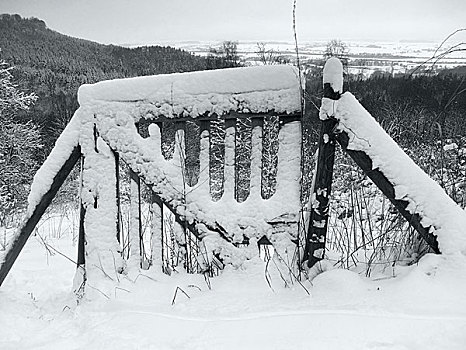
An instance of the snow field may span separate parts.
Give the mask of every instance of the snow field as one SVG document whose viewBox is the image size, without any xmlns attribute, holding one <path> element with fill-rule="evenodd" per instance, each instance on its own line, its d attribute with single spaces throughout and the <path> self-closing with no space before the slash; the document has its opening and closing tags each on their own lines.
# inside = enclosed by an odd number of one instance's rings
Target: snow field
<svg viewBox="0 0 466 350">
<path fill-rule="evenodd" d="M 466 291 L 466 280 L 460 274 L 466 267 L 465 259 L 428 255 L 416 266 L 396 268 L 398 277 L 370 280 L 348 270 L 334 270 L 323 273 L 315 278 L 312 284 L 303 284 L 310 291 L 311 297 L 297 284 L 285 289 L 277 273 L 271 270 L 273 291 L 264 280 L 265 264 L 257 259 L 250 261 L 244 270 L 227 269 L 221 276 L 210 279 L 212 290 L 208 289 L 203 276 L 181 273 L 167 276 L 156 270 L 143 271 L 134 281 L 122 276 L 121 282 L 107 298 L 99 294 L 91 301 L 83 301 L 77 308 L 71 287 L 75 266 L 59 254 L 49 255 L 38 239 L 32 237 L 0 290 L 0 307 L 1 349 L 110 349 L 118 346 L 130 349 L 231 349 L 240 347 L 244 349 L 306 349 L 316 346 L 326 349 L 463 349 L 466 342 L 466 301 L 463 296 Z M 70 238 L 63 234 L 60 239 L 48 239 L 49 243 L 65 254 L 75 257 L 76 251 Z M 172 301 L 178 286 L 190 297 L 178 292 L 173 306 Z"/>
</svg>

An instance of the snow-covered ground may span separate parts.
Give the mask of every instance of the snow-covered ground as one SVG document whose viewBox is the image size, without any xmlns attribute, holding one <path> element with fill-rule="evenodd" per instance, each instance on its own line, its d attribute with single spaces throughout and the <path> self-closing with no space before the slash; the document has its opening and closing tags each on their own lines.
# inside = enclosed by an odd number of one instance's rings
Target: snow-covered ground
<svg viewBox="0 0 466 350">
<path fill-rule="evenodd" d="M 211 290 L 202 275 L 189 275 L 182 272 L 167 276 L 156 270 L 143 271 L 139 276 L 122 277 L 113 294 L 106 296 L 96 293 L 93 300 L 85 300 L 78 307 L 71 292 L 75 266 L 68 259 L 43 245 L 43 240 L 60 252 L 73 259 L 76 255 L 71 231 L 62 224 L 62 234 L 57 235 L 50 224 L 42 225 L 41 236 L 31 237 L 9 275 L 0 289 L 0 349 L 272 349 L 440 349 L 457 350 L 466 348 L 466 260 L 464 256 L 442 256 L 426 255 L 416 266 L 394 267 L 392 271 L 396 276 L 375 276 L 370 280 L 348 270 L 333 270 L 320 274 L 311 282 L 297 283 L 286 289 L 272 266 L 267 267 L 271 277 L 271 288 L 265 279 L 266 265 L 259 259 L 252 260 L 243 270 L 226 270 L 220 276 L 210 279 Z"/>
</svg>

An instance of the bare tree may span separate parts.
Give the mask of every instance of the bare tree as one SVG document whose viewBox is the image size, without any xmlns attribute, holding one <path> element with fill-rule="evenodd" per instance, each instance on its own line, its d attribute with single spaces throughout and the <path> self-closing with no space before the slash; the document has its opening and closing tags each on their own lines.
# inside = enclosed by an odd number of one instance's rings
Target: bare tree
<svg viewBox="0 0 466 350">
<path fill-rule="evenodd" d="M 349 50 L 347 44 L 338 39 L 332 39 L 332 40 L 328 42 L 324 53 L 324 58 L 327 59 L 331 57 L 336 57 L 340 59 L 345 67 L 348 65 L 349 54 Z"/>
<path fill-rule="evenodd" d="M 207 69 L 216 69 L 237 67 L 243 66 L 239 56 L 238 51 L 238 42 L 234 41 L 224 41 L 220 48 L 210 48 L 209 53 L 207 57 Z"/>
<path fill-rule="evenodd" d="M 282 55 L 278 51 L 271 49 L 266 48 L 266 43 L 262 42 L 259 42 L 255 45 L 257 45 L 257 49 L 256 54 L 259 58 L 260 62 L 265 65 L 286 64 L 290 63 L 290 59 Z"/>
</svg>

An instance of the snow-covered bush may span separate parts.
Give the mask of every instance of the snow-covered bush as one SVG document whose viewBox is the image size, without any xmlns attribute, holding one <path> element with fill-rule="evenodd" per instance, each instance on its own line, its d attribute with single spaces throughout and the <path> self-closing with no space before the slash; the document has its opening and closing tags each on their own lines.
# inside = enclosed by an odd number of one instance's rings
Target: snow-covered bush
<svg viewBox="0 0 466 350">
<path fill-rule="evenodd" d="M 445 140 L 438 140 L 430 144 L 423 144 L 404 149 L 426 173 L 439 183 L 454 201 L 464 208 L 466 207 L 466 136 L 458 135 L 457 137 L 449 138 Z"/>
</svg>

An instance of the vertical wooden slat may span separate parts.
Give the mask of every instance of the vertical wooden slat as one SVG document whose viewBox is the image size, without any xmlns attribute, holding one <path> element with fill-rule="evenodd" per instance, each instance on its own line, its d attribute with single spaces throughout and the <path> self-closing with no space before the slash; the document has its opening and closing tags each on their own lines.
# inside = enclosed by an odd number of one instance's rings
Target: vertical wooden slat
<svg viewBox="0 0 466 350">
<path fill-rule="evenodd" d="M 263 142 L 262 144 L 263 126 L 263 118 L 253 118 L 252 121 L 252 135 L 251 164 L 250 192 L 250 196 L 257 198 L 261 198 L 262 167 L 263 167 L 262 162 L 263 159 L 262 154 L 263 148 L 262 150 Z"/>
<path fill-rule="evenodd" d="M 148 119 L 142 118 L 136 123 L 136 127 L 140 136 L 143 138 L 148 138 L 149 136 L 149 127 L 152 122 L 153 124 L 153 121 Z"/>
<path fill-rule="evenodd" d="M 164 158 L 168 160 L 172 159 L 174 154 L 175 148 L 175 140 L 176 128 L 175 123 L 170 121 L 171 122 L 163 122 L 161 126 L 161 152 Z"/>
<path fill-rule="evenodd" d="M 130 244 L 129 248 L 130 250 L 129 254 L 131 260 L 139 262 L 139 266 L 142 267 L 143 265 L 143 241 L 142 232 L 141 209 L 141 185 L 140 178 L 137 173 L 136 173 L 130 169 L 129 171 L 130 183 L 130 217 L 129 240 Z"/>
<path fill-rule="evenodd" d="M 235 143 L 235 199 L 239 202 L 244 202 L 248 197 L 250 193 L 251 167 L 252 132 L 252 118 L 240 118 L 236 120 Z"/>
<path fill-rule="evenodd" d="M 212 200 L 216 201 L 220 200 L 223 195 L 224 189 L 224 177 L 223 172 L 225 157 L 225 135 L 224 120 L 220 119 L 210 121 L 209 140 L 209 180 L 210 192 Z"/>
<path fill-rule="evenodd" d="M 279 141 L 278 137 L 279 129 L 279 117 L 275 116 L 266 116 L 264 120 L 262 138 L 262 155 L 261 194 L 263 199 L 268 199 L 272 197 L 276 190 L 278 159 Z"/>
<path fill-rule="evenodd" d="M 159 201 L 158 200 L 158 204 L 160 208 L 160 228 L 161 232 L 162 256 L 162 270 L 165 274 L 167 272 L 166 270 L 167 264 L 169 260 L 168 256 L 168 252 L 167 248 L 165 222 L 164 218 L 165 214 L 163 202 Z M 152 196 L 155 197 L 153 193 L 152 192 Z"/>
<path fill-rule="evenodd" d="M 82 200 L 83 180 L 84 164 L 85 160 L 84 156 L 81 156 L 80 163 L 80 199 L 79 197 L 80 203 L 80 214 L 78 234 L 78 248 L 77 263 L 78 267 L 80 266 L 84 266 L 85 262 L 85 223 L 86 209 L 84 205 Z"/>
<path fill-rule="evenodd" d="M 190 121 L 186 121 L 185 126 L 185 135 L 184 139 L 185 145 L 185 156 L 186 178 L 187 185 L 191 187 L 195 186 L 198 183 L 200 170 L 200 126 L 196 122 Z"/>
<path fill-rule="evenodd" d="M 116 202 L 117 209 L 116 230 L 116 234 L 118 243 L 121 243 L 121 209 L 120 188 L 120 159 L 119 154 L 115 151 L 113 151 L 113 153 L 115 161 L 115 172 L 116 184 L 115 188 Z"/>
<path fill-rule="evenodd" d="M 235 155 L 236 151 L 235 146 L 235 119 L 226 119 L 225 122 L 225 154 L 223 171 L 224 177 L 224 192 L 223 196 L 227 198 L 236 198 L 235 187 Z"/>
<path fill-rule="evenodd" d="M 152 216 L 150 227 L 151 241 L 152 245 L 151 258 L 152 264 L 163 268 L 164 253 L 164 249 L 163 245 L 164 243 L 163 230 L 163 206 L 161 202 L 157 200 L 153 192 L 151 190 L 150 203 L 150 208 Z"/>
</svg>

